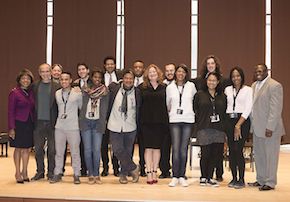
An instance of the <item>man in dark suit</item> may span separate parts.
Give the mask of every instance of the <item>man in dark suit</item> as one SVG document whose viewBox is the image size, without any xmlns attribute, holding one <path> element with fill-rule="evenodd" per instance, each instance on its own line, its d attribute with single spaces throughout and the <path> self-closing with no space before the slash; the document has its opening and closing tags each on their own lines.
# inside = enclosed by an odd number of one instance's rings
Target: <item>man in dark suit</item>
<svg viewBox="0 0 290 202">
<path fill-rule="evenodd" d="M 35 96 L 35 101 L 36 115 L 37 119 L 34 134 L 34 145 L 37 168 L 35 176 L 30 180 L 36 181 L 44 178 L 45 174 L 44 157 L 45 153 L 44 146 L 47 141 L 47 148 L 48 170 L 47 177 L 49 181 L 53 176 L 54 169 L 55 165 L 55 144 L 54 127 L 56 122 L 57 114 L 57 106 L 55 100 L 55 92 L 61 87 L 56 83 L 51 80 L 51 68 L 49 64 L 44 63 L 39 66 L 39 74 L 41 79 L 33 84 L 33 89 Z"/>
<path fill-rule="evenodd" d="M 133 63 L 133 67 L 132 69 L 135 76 L 134 82 L 134 86 L 137 87 L 143 84 L 143 76 L 145 69 L 144 62 L 141 60 L 137 60 Z M 144 177 L 146 176 L 145 167 L 145 163 L 144 154 L 145 150 L 143 141 L 140 131 L 137 131 L 137 141 L 139 148 L 139 160 L 140 172 L 140 176 Z M 134 152 L 134 148 L 133 146 L 133 150 L 132 155 Z"/>
<path fill-rule="evenodd" d="M 132 182 L 134 183 L 138 182 L 139 176 L 139 168 L 133 161 L 132 155 L 132 151 L 134 143 L 136 136 L 138 125 L 138 121 L 141 98 L 140 90 L 134 86 L 134 73 L 129 70 L 125 70 L 122 83 L 112 83 L 109 87 L 110 93 L 108 113 L 108 122 L 107 127 L 110 132 L 110 138 L 114 154 L 116 155 L 120 162 L 121 168 L 119 177 L 119 181 L 122 185 L 128 183 L 127 177 L 128 175 L 132 176 Z"/>
<path fill-rule="evenodd" d="M 107 87 L 112 83 L 118 83 L 122 76 L 121 75 L 121 71 L 116 69 L 116 61 L 114 57 L 109 56 L 104 59 L 104 72 L 105 70 L 104 78 L 105 84 Z M 102 170 L 101 176 L 107 176 L 109 173 L 109 163 L 108 148 L 110 136 L 109 138 L 109 132 L 106 130 L 105 134 L 103 136 L 101 150 L 101 156 L 103 164 L 103 172 Z M 114 152 L 112 156 L 112 160 L 114 175 L 118 177 L 119 171 L 119 165 L 118 160 L 114 154 Z"/>
<path fill-rule="evenodd" d="M 264 191 L 273 190 L 277 183 L 277 172 L 279 155 L 281 138 L 285 133 L 282 117 L 283 99 L 283 88 L 281 84 L 268 76 L 268 70 L 266 64 L 258 64 L 255 68 L 255 76 L 256 82 L 252 83 L 253 93 L 253 105 L 251 117 L 253 137 L 253 145 L 255 156 L 255 162 L 257 173 L 256 182 L 248 184 L 251 186 L 258 187 L 260 191 Z"/>
</svg>

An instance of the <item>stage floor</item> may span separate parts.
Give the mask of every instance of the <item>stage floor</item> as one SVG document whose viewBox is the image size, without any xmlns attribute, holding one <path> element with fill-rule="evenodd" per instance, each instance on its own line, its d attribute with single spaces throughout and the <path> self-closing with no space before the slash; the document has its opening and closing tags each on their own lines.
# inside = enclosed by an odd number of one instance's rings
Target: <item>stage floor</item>
<svg viewBox="0 0 290 202">
<path fill-rule="evenodd" d="M 124 185 L 119 184 L 118 179 L 111 174 L 102 178 L 103 185 L 91 185 L 87 184 L 87 178 L 81 178 L 81 185 L 74 185 L 72 182 L 72 170 L 68 163 L 66 167 L 66 172 L 62 182 L 55 184 L 51 184 L 46 180 L 42 180 L 35 182 L 31 182 L 23 184 L 16 184 L 14 177 L 14 168 L 12 156 L 13 150 L 9 148 L 9 158 L 0 157 L 0 201 L 12 201 L 12 199 L 2 197 L 10 197 L 23 199 L 20 201 L 26 201 L 25 198 L 40 200 L 41 199 L 77 200 L 81 201 L 85 200 L 104 201 L 241 201 L 245 202 L 252 201 L 290 201 L 290 153 L 288 149 L 281 151 L 280 156 L 278 176 L 278 185 L 274 191 L 262 192 L 255 188 L 246 187 L 246 188 L 239 190 L 228 188 L 226 184 L 230 181 L 231 175 L 227 167 L 225 168 L 224 179 L 219 188 L 207 187 L 199 187 L 199 180 L 200 172 L 198 168 L 194 168 L 193 170 L 187 169 L 187 175 L 189 179 L 190 186 L 185 188 L 180 186 L 172 188 L 167 186 L 171 179 L 159 180 L 158 184 L 154 185 L 146 185 L 146 178 L 140 178 L 140 182 L 135 184 L 131 183 Z M 245 178 L 247 183 L 255 180 L 255 172 L 252 171 L 247 163 Z M 33 153 L 30 158 L 29 169 L 29 176 L 32 177 L 35 172 L 35 161 Z M 133 161 L 138 162 L 136 154 Z"/>
</svg>

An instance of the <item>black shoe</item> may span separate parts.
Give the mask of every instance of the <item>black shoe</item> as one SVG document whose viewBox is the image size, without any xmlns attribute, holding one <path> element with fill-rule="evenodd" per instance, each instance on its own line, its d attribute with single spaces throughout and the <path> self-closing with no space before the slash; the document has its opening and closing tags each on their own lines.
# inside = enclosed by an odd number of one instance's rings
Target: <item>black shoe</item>
<svg viewBox="0 0 290 202">
<path fill-rule="evenodd" d="M 189 178 L 186 176 L 184 176 L 184 179 L 187 180 Z"/>
<path fill-rule="evenodd" d="M 88 175 L 87 176 L 87 171 L 85 170 L 81 170 L 81 177 L 87 177 Z"/>
<path fill-rule="evenodd" d="M 217 177 L 216 180 L 218 182 L 222 182 L 223 181 L 223 177 Z"/>
<path fill-rule="evenodd" d="M 101 172 L 101 176 L 106 177 L 104 176 L 108 176 L 109 172 L 108 174 L 108 169 L 103 169 L 102 174 Z"/>
<path fill-rule="evenodd" d="M 145 170 L 143 169 L 141 169 L 140 174 L 141 177 L 146 177 L 147 176 Z"/>
<path fill-rule="evenodd" d="M 160 174 L 159 179 L 171 178 L 171 177 L 170 173 L 161 173 L 161 176 Z"/>
<path fill-rule="evenodd" d="M 245 187 L 245 183 L 244 180 L 239 180 L 234 186 L 235 189 L 241 189 Z"/>
<path fill-rule="evenodd" d="M 231 181 L 228 185 L 228 187 L 233 188 L 234 188 L 237 182 L 238 181 L 234 179 L 232 180 Z"/>
<path fill-rule="evenodd" d="M 53 177 L 54 175 L 50 173 L 48 174 L 47 175 L 47 180 L 50 181 Z M 62 174 L 61 174 L 62 176 L 64 175 Z"/>
<path fill-rule="evenodd" d="M 250 183 L 247 184 L 251 187 L 261 187 L 263 185 L 259 184 L 256 180 L 256 182 Z"/>
<path fill-rule="evenodd" d="M 119 170 L 118 169 L 114 169 L 114 173 L 113 171 L 114 175 L 114 176 L 118 177 L 119 175 Z"/>
<path fill-rule="evenodd" d="M 275 189 L 267 185 L 264 185 L 260 187 L 259 188 L 260 191 L 266 191 L 273 190 Z"/>
<path fill-rule="evenodd" d="M 74 184 L 80 184 L 81 182 L 79 178 L 79 176 L 74 175 L 73 177 L 74 181 L 73 179 Z"/>
<path fill-rule="evenodd" d="M 20 184 L 24 184 L 24 180 L 16 180 L 16 182 Z"/>
<path fill-rule="evenodd" d="M 36 181 L 44 178 L 44 173 L 36 173 L 34 177 L 31 178 L 32 181 Z"/>
</svg>

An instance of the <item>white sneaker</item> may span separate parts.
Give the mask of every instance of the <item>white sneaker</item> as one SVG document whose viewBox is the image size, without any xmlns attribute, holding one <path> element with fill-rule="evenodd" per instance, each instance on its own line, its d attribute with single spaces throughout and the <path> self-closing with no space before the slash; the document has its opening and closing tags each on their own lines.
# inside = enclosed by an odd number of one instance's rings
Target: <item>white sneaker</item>
<svg viewBox="0 0 290 202">
<path fill-rule="evenodd" d="M 170 187 L 175 187 L 177 185 L 179 180 L 177 180 L 179 179 L 175 177 L 174 176 L 169 184 Z"/>
<path fill-rule="evenodd" d="M 207 184 L 207 179 L 205 178 L 200 178 L 200 186 L 206 186 Z"/>
<path fill-rule="evenodd" d="M 188 187 L 189 185 L 186 179 L 182 177 L 180 177 L 179 180 L 180 185 L 183 187 Z"/>
</svg>

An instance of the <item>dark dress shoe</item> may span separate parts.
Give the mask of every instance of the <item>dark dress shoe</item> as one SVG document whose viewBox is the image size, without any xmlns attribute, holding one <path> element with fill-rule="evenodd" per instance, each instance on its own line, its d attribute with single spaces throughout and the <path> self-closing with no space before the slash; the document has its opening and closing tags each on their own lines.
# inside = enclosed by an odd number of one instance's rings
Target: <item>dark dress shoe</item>
<svg viewBox="0 0 290 202">
<path fill-rule="evenodd" d="M 34 177 L 31 178 L 32 181 L 36 181 L 44 178 L 44 173 L 36 173 Z"/>
<path fill-rule="evenodd" d="M 146 177 L 147 176 L 145 170 L 146 169 L 141 169 L 140 172 L 140 176 L 142 177 Z"/>
<path fill-rule="evenodd" d="M 217 177 L 216 180 L 218 182 L 222 182 L 223 181 L 223 177 Z"/>
<path fill-rule="evenodd" d="M 259 184 L 256 180 L 256 182 L 250 183 L 247 184 L 251 187 L 261 187 L 263 185 Z"/>
<path fill-rule="evenodd" d="M 20 184 L 24 184 L 24 180 L 16 180 L 16 182 Z"/>
<path fill-rule="evenodd" d="M 161 176 L 160 174 L 159 179 L 171 178 L 170 173 L 161 173 Z"/>
<path fill-rule="evenodd" d="M 106 177 L 104 176 L 108 176 L 108 174 L 109 174 L 107 169 L 104 169 L 101 174 L 101 176 Z"/>
<path fill-rule="evenodd" d="M 260 187 L 259 188 L 260 191 L 266 191 L 273 190 L 275 189 L 267 185 L 264 185 Z"/>
<path fill-rule="evenodd" d="M 28 178 L 23 179 L 24 182 L 30 182 L 30 179 Z"/>
<path fill-rule="evenodd" d="M 119 170 L 114 170 L 113 174 L 114 172 L 114 176 L 118 177 L 119 175 Z"/>
</svg>

